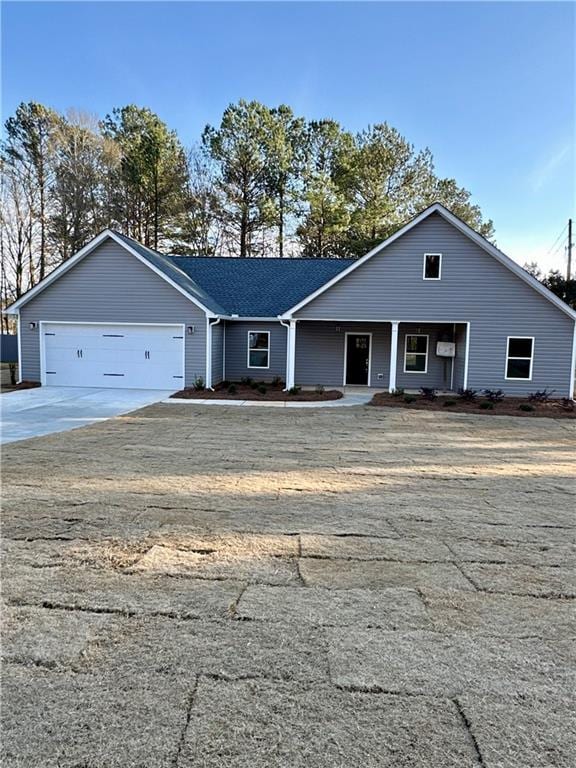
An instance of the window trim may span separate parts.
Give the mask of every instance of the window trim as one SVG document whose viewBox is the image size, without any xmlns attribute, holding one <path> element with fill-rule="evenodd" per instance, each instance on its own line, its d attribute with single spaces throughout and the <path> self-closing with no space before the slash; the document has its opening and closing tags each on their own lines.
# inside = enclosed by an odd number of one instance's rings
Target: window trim
<svg viewBox="0 0 576 768">
<path fill-rule="evenodd" d="M 423 280 L 430 281 L 437 281 L 441 280 L 442 276 L 442 265 L 443 257 L 442 253 L 424 253 L 423 262 Z M 426 265 L 428 256 L 439 256 L 439 273 L 438 277 L 426 277 Z"/>
<path fill-rule="evenodd" d="M 405 341 L 404 348 L 404 357 L 403 374 L 420 374 L 422 375 L 427 374 L 428 370 L 429 344 L 429 334 L 415 333 L 405 333 L 404 337 Z M 408 353 L 407 346 L 407 341 L 409 337 L 421 337 L 426 338 L 426 353 L 415 353 L 411 352 L 410 354 L 415 354 L 421 356 L 425 354 L 425 369 L 422 371 L 407 370 L 406 365 L 406 357 Z"/>
<path fill-rule="evenodd" d="M 271 341 L 270 337 L 271 335 L 270 331 L 264 330 L 247 330 L 247 369 L 253 369 L 268 370 L 270 367 L 270 357 Z M 250 364 L 250 351 L 266 351 L 268 364 L 265 366 L 256 366 Z M 266 334 L 268 338 L 267 346 L 266 349 L 262 348 L 254 348 L 250 347 L 250 334 Z"/>
<path fill-rule="evenodd" d="M 535 350 L 535 336 L 520 336 L 516 335 L 514 336 L 507 336 L 506 345 L 505 367 L 504 374 L 504 379 L 508 381 L 522 381 L 524 382 L 532 380 L 534 356 Z M 520 357 L 516 356 L 512 357 L 509 354 L 510 339 L 528 339 L 532 341 L 531 352 L 531 357 Z M 530 360 L 529 375 L 528 377 L 510 377 L 507 375 L 508 371 L 508 365 L 510 360 Z"/>
</svg>

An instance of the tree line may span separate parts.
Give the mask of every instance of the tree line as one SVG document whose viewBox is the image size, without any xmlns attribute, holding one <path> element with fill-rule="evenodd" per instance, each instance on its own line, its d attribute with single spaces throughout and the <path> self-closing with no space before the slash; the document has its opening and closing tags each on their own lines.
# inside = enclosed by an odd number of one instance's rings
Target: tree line
<svg viewBox="0 0 576 768">
<path fill-rule="evenodd" d="M 49 270 L 71 256 L 102 229 L 110 226 L 154 248 L 170 253 L 202 255 L 299 257 L 346 257 L 362 255 L 433 201 L 441 202 L 486 237 L 493 237 L 493 223 L 485 219 L 469 193 L 453 179 L 437 176 L 430 150 L 418 150 L 388 123 L 379 123 L 353 135 L 333 119 L 305 120 L 285 105 L 271 108 L 257 102 L 240 101 L 226 108 L 218 125 L 207 125 L 195 147 L 185 148 L 177 134 L 149 109 L 131 105 L 117 108 L 101 119 L 72 110 L 63 115 L 37 102 L 22 103 L 6 121 L 0 153 L 1 172 L 0 251 L 2 270 L 2 304 L 9 303 L 44 277 Z"/>
</svg>

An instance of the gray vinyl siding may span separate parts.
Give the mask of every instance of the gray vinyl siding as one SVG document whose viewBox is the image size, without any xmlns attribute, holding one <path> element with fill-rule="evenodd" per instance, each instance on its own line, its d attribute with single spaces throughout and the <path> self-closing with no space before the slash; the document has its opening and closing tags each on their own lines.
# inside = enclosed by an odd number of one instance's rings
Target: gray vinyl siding
<svg viewBox="0 0 576 768">
<path fill-rule="evenodd" d="M 391 338 L 391 324 L 322 322 L 297 322 L 296 342 L 295 381 L 297 385 L 308 386 L 320 385 L 342 387 L 344 379 L 345 338 L 347 333 L 372 333 L 371 354 L 371 378 L 370 385 L 374 387 L 388 387 Z"/>
<path fill-rule="evenodd" d="M 286 353 L 287 329 L 278 322 L 270 322 L 232 321 L 226 323 L 226 352 L 225 376 L 228 381 L 238 381 L 245 376 L 261 381 L 269 381 L 278 376 L 285 380 L 286 370 Z M 248 335 L 249 331 L 270 331 L 270 350 L 269 361 L 270 365 L 268 369 L 248 368 Z"/>
<path fill-rule="evenodd" d="M 450 389 L 452 375 L 452 359 L 437 357 L 436 352 L 436 345 L 439 340 L 452 340 L 453 330 L 453 325 L 427 325 L 401 324 L 399 328 L 397 367 L 396 383 L 398 388 L 409 389 L 418 389 L 422 387 L 438 389 Z M 419 334 L 428 336 L 428 351 L 427 372 L 404 372 L 406 335 Z"/>
<path fill-rule="evenodd" d="M 222 381 L 224 377 L 223 373 L 224 327 L 224 322 L 222 321 L 216 325 L 213 325 L 212 330 L 212 385 L 216 385 Z"/>
<path fill-rule="evenodd" d="M 333 320 L 396 320 L 411 323 L 436 322 L 471 322 L 468 386 L 476 389 L 501 387 L 508 395 L 520 395 L 546 387 L 556 390 L 556 396 L 569 396 L 574 321 L 449 223 L 438 214 L 433 214 L 295 314 L 295 318 Z M 509 381 L 505 379 L 507 336 L 535 336 L 535 353 L 532 381 Z M 442 279 L 437 281 L 422 280 L 423 260 L 425 252 L 442 252 Z"/>
<path fill-rule="evenodd" d="M 190 386 L 197 376 L 205 377 L 206 316 L 204 312 L 122 247 L 111 240 L 107 240 L 21 308 L 22 378 L 40 381 L 40 334 L 38 325 L 33 331 L 29 327 L 29 322 L 51 321 L 141 323 L 176 323 L 194 327 L 194 334 L 185 333 L 185 385 Z"/>
</svg>

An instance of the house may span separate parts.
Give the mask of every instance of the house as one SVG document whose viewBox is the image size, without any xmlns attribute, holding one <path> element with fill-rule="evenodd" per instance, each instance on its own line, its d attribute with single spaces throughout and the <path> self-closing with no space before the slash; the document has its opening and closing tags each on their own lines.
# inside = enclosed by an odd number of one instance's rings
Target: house
<svg viewBox="0 0 576 768">
<path fill-rule="evenodd" d="M 576 313 L 529 274 L 440 204 L 434 204 L 361 259 L 247 259 L 164 256 L 113 230 L 104 231 L 6 310 L 19 316 L 20 378 L 53 385 L 179 389 L 201 378 L 209 388 L 223 380 L 283 378 L 287 387 L 361 385 L 384 388 L 501 389 L 508 395 L 523 395 L 539 389 L 553 389 L 557 397 L 573 396 L 576 347 Z"/>
</svg>

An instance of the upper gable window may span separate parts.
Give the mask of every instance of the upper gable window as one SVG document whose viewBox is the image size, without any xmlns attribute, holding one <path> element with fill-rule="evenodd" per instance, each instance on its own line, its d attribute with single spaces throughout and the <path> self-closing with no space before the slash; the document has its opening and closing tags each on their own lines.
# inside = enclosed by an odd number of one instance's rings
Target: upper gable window
<svg viewBox="0 0 576 768">
<path fill-rule="evenodd" d="M 436 253 L 428 253 L 424 255 L 423 278 L 425 280 L 441 280 L 441 272 L 442 254 Z"/>
</svg>

